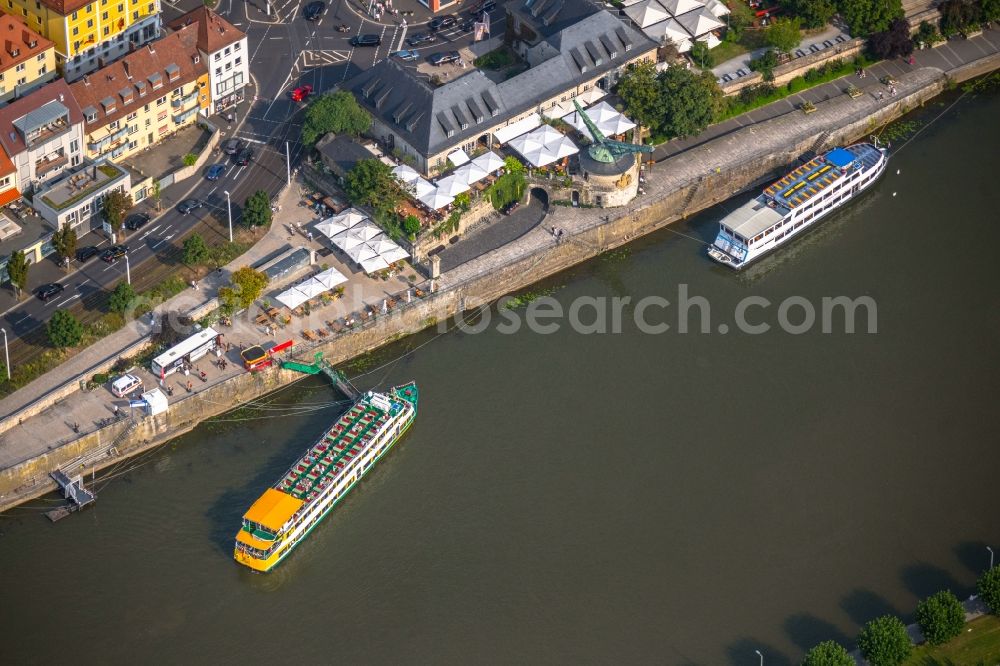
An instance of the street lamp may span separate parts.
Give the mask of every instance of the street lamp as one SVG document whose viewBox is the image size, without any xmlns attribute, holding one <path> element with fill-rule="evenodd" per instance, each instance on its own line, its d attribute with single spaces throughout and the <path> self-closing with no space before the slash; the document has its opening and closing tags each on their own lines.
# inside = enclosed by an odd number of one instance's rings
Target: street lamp
<svg viewBox="0 0 1000 666">
<path fill-rule="evenodd" d="M 989 546 L 986 546 L 986 547 L 990 554 L 990 567 L 991 571 L 994 565 L 994 553 L 993 549 Z M 9 377 L 9 366 L 8 368 L 8 379 Z M 5 342 L 6 340 L 6 333 L 5 335 Z"/>
<path fill-rule="evenodd" d="M 4 339 L 5 359 L 5 365 L 7 373 L 8 382 L 11 378 L 11 373 L 9 361 L 9 356 L 7 334 L 5 328 L 0 330 L 2 331 Z M 992 554 L 991 556 L 991 567 L 992 565 Z"/>
<path fill-rule="evenodd" d="M 759 656 L 760 664 L 760 666 L 763 666 L 763 657 L 762 653 L 758 650 L 755 649 L 755 653 Z"/>
<path fill-rule="evenodd" d="M 126 269 L 127 284 L 131 284 L 130 273 L 130 268 L 129 259 L 126 253 L 124 256 L 125 259 Z"/>
<path fill-rule="evenodd" d="M 229 191 L 224 191 L 227 201 L 227 209 L 229 232 L 229 241 L 233 243 L 232 221 L 230 195 Z"/>
</svg>

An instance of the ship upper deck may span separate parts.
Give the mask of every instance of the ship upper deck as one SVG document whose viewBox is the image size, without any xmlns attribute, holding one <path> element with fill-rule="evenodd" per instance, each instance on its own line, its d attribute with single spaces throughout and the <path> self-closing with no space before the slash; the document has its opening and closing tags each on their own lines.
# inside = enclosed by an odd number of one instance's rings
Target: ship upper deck
<svg viewBox="0 0 1000 666">
<path fill-rule="evenodd" d="M 776 204 L 790 210 L 802 205 L 840 179 L 845 173 L 858 168 L 867 169 L 874 165 L 881 157 L 881 152 L 870 144 L 860 143 L 844 148 L 835 148 L 797 168 L 765 189 L 764 195 L 774 200 Z"/>
</svg>

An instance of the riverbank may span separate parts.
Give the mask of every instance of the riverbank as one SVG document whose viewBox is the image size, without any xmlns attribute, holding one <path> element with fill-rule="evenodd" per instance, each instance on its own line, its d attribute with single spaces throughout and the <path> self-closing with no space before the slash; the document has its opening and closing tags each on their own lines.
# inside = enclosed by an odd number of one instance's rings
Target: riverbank
<svg viewBox="0 0 1000 666">
<path fill-rule="evenodd" d="M 819 112 L 808 115 L 793 113 L 728 134 L 659 163 L 647 176 L 647 192 L 629 208 L 617 211 L 557 209 L 546 223 L 565 229 L 568 241 L 555 245 L 549 233 L 539 228 L 508 245 L 460 266 L 441 277 L 437 294 L 375 319 L 370 325 L 326 342 L 297 346 L 297 356 L 305 361 L 316 351 L 323 351 L 331 362 L 340 363 L 464 311 L 531 284 L 708 207 L 777 174 L 803 152 L 864 137 L 882 125 L 931 99 L 947 87 L 950 75 L 933 68 L 921 68 L 900 79 L 898 100 L 884 106 L 873 100 L 853 100 L 844 95 L 821 103 Z M 84 460 L 85 471 L 95 471 L 168 440 L 196 426 L 200 422 L 302 377 L 276 368 L 261 374 L 240 374 L 176 401 L 167 413 L 139 420 L 134 428 L 125 422 L 87 435 L 0 471 L 0 511 L 53 489 L 47 472 Z M 964 80 L 998 67 L 995 54 L 950 72 L 951 80 Z"/>
</svg>

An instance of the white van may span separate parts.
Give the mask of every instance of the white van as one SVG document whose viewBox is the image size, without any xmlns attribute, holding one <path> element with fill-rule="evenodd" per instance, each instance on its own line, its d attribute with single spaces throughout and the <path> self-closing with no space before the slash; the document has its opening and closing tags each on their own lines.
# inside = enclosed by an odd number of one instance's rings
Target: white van
<svg viewBox="0 0 1000 666">
<path fill-rule="evenodd" d="M 114 395 L 120 398 L 123 398 L 138 389 L 142 389 L 142 381 L 137 377 L 131 374 L 125 374 L 115 380 L 112 384 L 111 390 Z"/>
</svg>

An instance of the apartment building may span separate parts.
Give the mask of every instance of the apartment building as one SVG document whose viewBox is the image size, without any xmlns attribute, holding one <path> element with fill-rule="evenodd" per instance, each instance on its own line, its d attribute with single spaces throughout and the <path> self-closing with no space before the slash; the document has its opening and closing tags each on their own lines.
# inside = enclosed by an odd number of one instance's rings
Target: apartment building
<svg viewBox="0 0 1000 666">
<path fill-rule="evenodd" d="M 0 8 L 8 13 L 21 16 L 29 27 L 55 43 L 56 61 L 67 81 L 72 82 L 84 74 L 100 68 L 129 51 L 132 45 L 139 46 L 157 38 L 160 33 L 160 0 L 0 0 Z"/>
<path fill-rule="evenodd" d="M 197 28 L 197 46 L 208 66 L 211 104 L 209 114 L 218 113 L 244 100 L 244 88 L 249 84 L 249 56 L 246 35 L 226 20 L 207 7 L 200 7 L 172 21 L 167 26 L 172 30 Z"/>
<path fill-rule="evenodd" d="M 0 102 L 6 102 L 26 94 L 57 77 L 54 43 L 28 27 L 23 18 L 6 14 L 0 13 L 0 94 Z"/>
<path fill-rule="evenodd" d="M 70 86 L 74 98 L 82 110 L 85 136 L 85 155 L 92 160 L 124 158 L 151 146 L 180 128 L 195 122 L 199 113 L 210 107 L 209 78 L 204 58 L 197 48 L 197 29 L 190 26 L 144 46 L 95 72 L 88 74 Z"/>
</svg>

